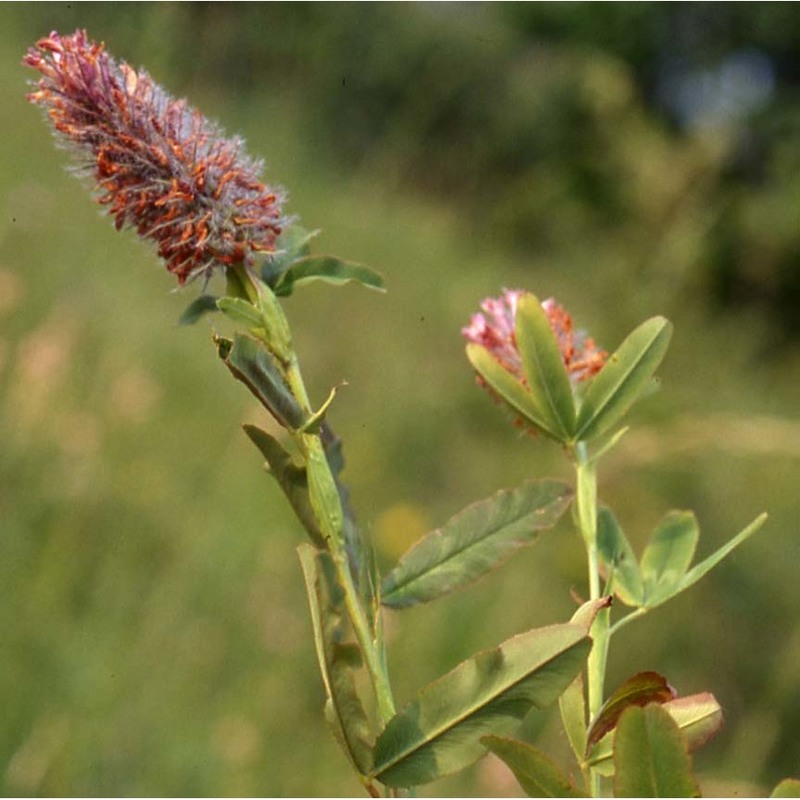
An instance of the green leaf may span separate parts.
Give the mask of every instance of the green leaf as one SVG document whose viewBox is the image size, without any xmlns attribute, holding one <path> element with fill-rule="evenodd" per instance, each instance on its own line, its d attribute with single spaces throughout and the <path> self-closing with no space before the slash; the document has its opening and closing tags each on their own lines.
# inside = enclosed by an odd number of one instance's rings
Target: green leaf
<svg viewBox="0 0 800 800">
<path fill-rule="evenodd" d="M 529 797 L 543 798 L 550 797 L 586 797 L 585 793 L 580 792 L 552 759 L 537 748 L 527 743 L 508 738 L 489 735 L 482 738 L 481 743 L 504 762 L 511 770 L 522 788 Z"/>
<path fill-rule="evenodd" d="M 678 698 L 664 704 L 663 708 L 671 715 L 680 729 L 691 751 L 701 746 L 711 739 L 721 729 L 724 720 L 722 709 L 713 694 L 706 692 L 689 696 Z"/>
<path fill-rule="evenodd" d="M 283 491 L 296 515 L 308 533 L 313 542 L 320 548 L 324 548 L 325 544 L 324 536 L 320 530 L 310 500 L 306 472 L 304 468 L 295 464 L 291 456 L 278 441 L 266 432 L 253 425 L 245 424 L 243 430 L 264 456 L 272 474 Z"/>
<path fill-rule="evenodd" d="M 357 561 L 350 557 L 350 563 L 355 565 L 354 569 L 359 595 L 361 596 L 374 641 L 383 643 L 383 616 L 381 612 L 381 573 L 377 554 L 370 541 L 366 540 L 361 544 Z"/>
<path fill-rule="evenodd" d="M 587 721 L 587 707 L 584 689 L 583 673 L 579 672 L 575 679 L 559 698 L 559 706 L 563 725 L 573 751 L 578 762 L 582 762 L 586 749 Z M 598 614 L 602 609 L 610 607 L 612 601 L 612 597 L 603 597 L 583 603 L 571 618 L 570 622 L 581 626 L 588 634 Z"/>
<path fill-rule="evenodd" d="M 613 602 L 613 598 L 609 596 L 602 596 L 593 600 L 585 601 L 576 611 L 571 618 L 569 622 L 581 626 L 588 634 L 598 615 L 602 610 L 610 608 Z"/>
<path fill-rule="evenodd" d="M 233 341 L 216 336 L 218 353 L 234 376 L 246 385 L 250 390 L 283 427 L 295 430 L 301 427 L 306 419 L 306 415 L 286 384 L 279 369 L 271 355 L 255 340 L 236 333 Z"/>
<path fill-rule="evenodd" d="M 179 325 L 184 326 L 191 325 L 195 323 L 203 316 L 208 313 L 212 313 L 218 311 L 217 302 L 218 298 L 212 295 L 205 294 L 201 294 L 190 303 L 181 316 L 178 321 Z"/>
<path fill-rule="evenodd" d="M 282 232 L 277 243 L 278 251 L 277 255 L 287 254 L 293 259 L 310 254 L 310 242 L 322 232 L 318 229 L 309 231 L 296 223 L 285 228 Z"/>
<path fill-rule="evenodd" d="M 359 589 L 372 623 L 375 623 L 376 596 L 379 586 L 379 579 L 375 562 L 376 557 L 369 544 L 360 535 L 356 519 L 349 500 L 349 491 L 340 477 L 345 465 L 342 443 L 326 421 L 322 421 L 319 434 L 325 456 L 339 496 L 343 517 L 343 537 L 348 558 L 353 574 L 357 577 Z"/>
<path fill-rule="evenodd" d="M 484 347 L 470 342 L 466 348 L 468 359 L 476 371 L 486 382 L 490 388 L 529 424 L 557 441 L 562 441 L 557 431 L 549 426 L 548 422 L 542 417 L 539 409 L 532 397 L 519 378 L 508 372 Z"/>
<path fill-rule="evenodd" d="M 245 299 L 225 296 L 217 299 L 217 306 L 220 311 L 233 322 L 244 326 L 253 330 L 264 330 L 265 324 L 263 316 L 257 308 Z"/>
<path fill-rule="evenodd" d="M 722 708 L 711 693 L 701 693 L 694 695 L 675 699 L 663 704 L 663 709 L 668 712 L 680 729 L 690 751 L 704 744 L 718 732 L 723 722 Z M 586 760 L 587 765 L 597 768 L 602 774 L 609 775 L 613 773 L 612 759 L 615 731 L 611 729 L 595 746 L 591 748 Z"/>
<path fill-rule="evenodd" d="M 529 392 L 541 416 L 551 430 L 557 433 L 560 441 L 569 441 L 575 433 L 575 408 L 570 380 L 563 360 L 558 342 L 545 312 L 535 294 L 526 294 L 519 301 L 516 314 L 515 335 Z"/>
<path fill-rule="evenodd" d="M 395 608 L 403 608 L 434 599 L 474 581 L 502 563 L 517 549 L 534 541 L 542 530 L 553 527 L 571 501 L 572 493 L 567 483 L 551 480 L 529 482 L 514 490 L 502 490 L 486 500 L 471 505 L 455 515 L 441 528 L 428 534 L 406 553 L 384 580 L 382 592 L 383 604 Z"/>
<path fill-rule="evenodd" d="M 614 792 L 616 797 L 696 797 L 700 794 L 697 782 L 692 772 L 691 763 L 686 744 L 676 723 L 662 707 L 655 703 L 642 708 L 634 706 L 625 710 L 617 726 L 614 749 L 615 776 L 614 781 Z"/>
<path fill-rule="evenodd" d="M 312 413 L 298 430 L 301 433 L 305 433 L 318 434 L 320 431 L 328 410 L 336 396 L 339 387 L 333 387 L 328 396 L 318 410 Z"/>
<path fill-rule="evenodd" d="M 762 514 L 717 551 L 687 571 L 686 566 L 693 556 L 698 534 L 694 516 L 689 512 L 670 512 L 659 525 L 642 559 L 642 572 L 647 571 L 646 583 L 640 605 L 645 612 L 658 606 L 694 585 L 726 556 L 761 528 L 767 518 L 767 514 Z M 627 599 L 619 595 L 625 604 L 634 605 L 639 595 L 633 593 Z M 634 612 L 631 616 L 636 618 L 640 613 Z M 605 550 L 610 551 L 610 544 Z"/>
<path fill-rule="evenodd" d="M 615 447 L 622 438 L 629 430 L 629 425 L 612 432 L 599 438 L 596 443 L 596 449 L 593 451 L 589 460 L 591 464 L 596 466 L 602 457 L 606 455 L 609 451 Z"/>
<path fill-rule="evenodd" d="M 644 605 L 655 605 L 672 596 L 692 561 L 699 536 L 697 521 L 693 513 L 689 512 L 671 511 L 663 518 L 654 531 L 641 559 L 640 566 L 644 589 Z"/>
<path fill-rule="evenodd" d="M 334 579 L 334 568 L 329 555 L 318 551 L 309 545 L 302 545 L 297 549 L 303 570 L 310 607 L 316 652 L 327 697 L 326 716 L 346 754 L 361 775 L 365 775 L 369 770 L 371 762 L 371 747 L 368 721 L 355 687 L 354 670 L 361 665 L 360 653 L 354 645 L 340 642 L 343 634 L 340 609 L 342 591 Z"/>
<path fill-rule="evenodd" d="M 767 514 L 762 512 L 756 519 L 713 554 L 691 568 L 683 577 L 673 594 L 674 595 L 687 589 L 693 585 L 703 577 L 727 555 L 761 528 L 767 518 Z"/>
<path fill-rule="evenodd" d="M 643 706 L 653 702 L 662 704 L 675 698 L 675 692 L 663 676 L 655 672 L 641 672 L 628 679 L 611 694 L 601 708 L 591 725 L 587 737 L 587 748 L 595 744 L 609 731 L 614 727 L 625 709 L 633 705 L 638 706 Z"/>
<path fill-rule="evenodd" d="M 576 758 L 580 763 L 584 757 L 586 746 L 587 724 L 583 674 L 579 673 L 575 679 L 559 698 L 559 707 L 563 725 L 569 741 Z"/>
<path fill-rule="evenodd" d="M 257 269 L 263 282 L 273 290 L 282 273 L 296 260 L 310 254 L 310 241 L 320 233 L 320 230 L 309 231 L 298 225 L 290 225 L 283 230 L 277 241 L 277 248 L 275 252 L 252 255 L 253 264 Z"/>
<path fill-rule="evenodd" d="M 800 780 L 788 778 L 781 781 L 774 789 L 770 796 L 772 798 L 800 798 Z"/>
<path fill-rule="evenodd" d="M 345 466 L 344 450 L 341 439 L 337 436 L 327 421 L 320 425 L 320 436 L 329 466 L 334 477 L 338 480 Z"/>
<path fill-rule="evenodd" d="M 485 750 L 479 739 L 482 735 L 509 733 L 532 707 L 542 708 L 553 702 L 573 680 L 585 662 L 591 643 L 581 626 L 566 624 L 531 631 L 511 639 L 494 649 L 481 652 L 459 665 L 449 673 L 423 689 L 416 698 L 391 719 L 376 742 L 372 776 L 389 786 L 406 787 L 425 783 L 464 767 L 482 755 Z"/>
<path fill-rule="evenodd" d="M 664 357 L 672 331 L 671 323 L 662 317 L 654 317 L 636 328 L 624 341 L 615 353 L 611 355 L 602 370 L 591 380 L 578 413 L 576 439 L 581 440 L 591 440 L 606 432 L 620 420 L 647 387 L 651 378 Z"/>
<path fill-rule="evenodd" d="M 640 606 L 644 600 L 643 581 L 635 555 L 629 542 L 612 512 L 607 507 L 601 507 L 598 513 L 598 532 L 597 537 L 600 563 L 606 577 L 611 579 L 610 589 L 622 602 L 629 606 Z"/>
<path fill-rule="evenodd" d="M 345 261 L 329 255 L 307 256 L 294 260 L 275 282 L 275 294 L 279 296 L 290 296 L 296 287 L 316 281 L 320 281 L 338 286 L 351 282 L 356 282 L 368 288 L 380 291 L 385 291 L 383 276 L 373 269 L 357 263 Z"/>
</svg>

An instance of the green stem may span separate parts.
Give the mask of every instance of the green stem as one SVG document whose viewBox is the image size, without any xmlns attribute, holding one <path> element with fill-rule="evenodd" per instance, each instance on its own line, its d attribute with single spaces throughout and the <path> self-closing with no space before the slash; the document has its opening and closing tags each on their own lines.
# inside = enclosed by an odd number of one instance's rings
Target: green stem
<svg viewBox="0 0 800 800">
<path fill-rule="evenodd" d="M 576 469 L 578 521 L 581 535 L 586 546 L 589 575 L 590 600 L 596 600 L 601 596 L 597 536 L 597 485 L 595 465 L 589 458 L 585 443 L 579 441 L 573 451 Z M 590 721 L 596 716 L 602 706 L 604 685 L 609 643 L 609 609 L 603 609 L 597 615 L 590 632 L 593 644 L 587 663 L 588 709 Z M 592 768 L 590 776 L 591 791 L 593 796 L 598 796 L 600 788 L 600 775 Z"/>
<path fill-rule="evenodd" d="M 344 544 L 343 531 L 343 514 L 338 489 L 326 457 L 321 439 L 317 434 L 302 433 L 298 438 L 307 463 L 312 502 L 336 568 L 338 579 L 344 591 L 345 603 L 355 635 L 363 655 L 375 694 L 380 719 L 383 725 L 396 713 L 385 664 L 382 642 L 373 637 L 368 619 L 355 584 Z M 304 408 L 310 410 L 310 404 L 296 357 L 294 353 L 286 367 L 286 378 L 292 392 Z"/>
<path fill-rule="evenodd" d="M 312 506 L 329 547 L 339 581 L 344 593 L 345 605 L 375 693 L 378 715 L 383 726 L 395 715 L 395 708 L 386 666 L 385 649 L 379 625 L 374 636 L 359 592 L 355 584 L 344 541 L 344 518 L 339 492 L 319 435 L 305 432 L 295 434 L 295 439 L 306 462 Z M 265 335 L 272 340 L 261 339 L 281 361 L 287 383 L 297 401 L 310 414 L 312 409 L 296 355 L 291 344 L 288 323 L 281 307 L 271 292 L 242 266 L 235 274 L 250 301 L 263 312 L 265 319 Z"/>
<path fill-rule="evenodd" d="M 326 457 L 321 439 L 318 435 L 304 433 L 298 437 L 308 465 L 310 488 L 316 483 L 316 491 L 311 491 L 311 498 L 337 570 L 337 576 L 344 591 L 345 603 L 355 635 L 361 649 L 376 697 L 379 717 L 384 725 L 394 715 L 395 709 L 386 669 L 382 642 L 374 638 L 358 591 L 355 585 L 343 539 L 343 514 L 338 489 Z M 286 377 L 293 394 L 305 408 L 310 409 L 310 404 L 296 357 L 293 354 L 286 370 Z"/>
<path fill-rule="evenodd" d="M 574 451 L 576 467 L 578 518 L 581 534 L 587 550 L 589 577 L 590 599 L 594 600 L 600 598 L 600 582 L 597 543 L 597 524 L 596 475 L 594 466 L 588 458 L 586 447 L 583 442 L 578 442 Z"/>
<path fill-rule="evenodd" d="M 628 624 L 645 615 L 650 609 L 645 607 L 641 607 L 629 613 L 624 617 L 618 620 L 609 630 L 609 637 L 611 637 Z"/>
</svg>

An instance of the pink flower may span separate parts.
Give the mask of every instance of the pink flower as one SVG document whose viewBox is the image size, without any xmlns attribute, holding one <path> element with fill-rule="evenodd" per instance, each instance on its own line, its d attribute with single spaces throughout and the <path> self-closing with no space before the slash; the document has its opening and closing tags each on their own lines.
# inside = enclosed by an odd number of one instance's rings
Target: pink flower
<svg viewBox="0 0 800 800">
<path fill-rule="evenodd" d="M 516 341 L 515 328 L 517 306 L 525 291 L 504 289 L 500 298 L 488 298 L 481 303 L 482 313 L 474 314 L 469 325 L 461 330 L 466 340 L 486 348 L 506 370 L 525 383 L 521 360 Z M 607 353 L 597 348 L 593 339 L 574 329 L 571 316 L 551 297 L 542 304 L 559 345 L 563 361 L 573 385 L 588 379 L 601 370 L 606 361 Z"/>
<path fill-rule="evenodd" d="M 175 100 L 152 80 L 147 73 L 116 61 L 104 51 L 104 46 L 90 41 L 85 31 L 80 30 L 66 37 L 54 32 L 31 48 L 22 62 L 42 73 L 28 100 L 44 108 L 56 133 L 82 156 L 82 168 L 93 176 L 99 201 L 115 219 L 116 227 L 133 226 L 141 236 L 155 241 L 169 271 L 177 276 L 180 285 L 200 275 L 209 276 L 215 269 L 240 263 L 254 251 L 273 252 L 284 221 L 281 211 L 282 198 L 259 181 L 261 165 L 245 156 L 241 138 L 225 138 L 220 128 L 181 100 Z"/>
</svg>

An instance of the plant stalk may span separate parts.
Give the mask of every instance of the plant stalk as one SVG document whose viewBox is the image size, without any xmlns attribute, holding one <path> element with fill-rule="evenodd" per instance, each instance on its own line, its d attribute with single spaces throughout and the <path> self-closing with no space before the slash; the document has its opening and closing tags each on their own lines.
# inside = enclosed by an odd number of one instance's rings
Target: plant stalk
<svg viewBox="0 0 800 800">
<path fill-rule="evenodd" d="M 354 581 L 350 563 L 344 543 L 343 511 L 337 485 L 326 456 L 321 438 L 318 434 L 307 432 L 292 432 L 306 463 L 312 505 L 329 549 L 344 596 L 345 606 L 375 694 L 378 716 L 383 727 L 396 713 L 386 666 L 384 642 L 378 632 L 374 636 L 363 603 Z M 236 274 L 249 301 L 263 313 L 265 320 L 265 332 L 276 331 L 280 334 L 280 352 L 276 354 L 282 365 L 287 383 L 298 403 L 310 414 L 312 410 L 296 354 L 291 344 L 288 323 L 282 309 L 268 288 L 260 286 L 260 281 L 243 266 Z M 259 337 L 270 350 L 276 344 Z"/>
<path fill-rule="evenodd" d="M 589 576 L 590 600 L 597 600 L 601 596 L 597 534 L 597 482 L 595 465 L 589 458 L 585 442 L 578 442 L 573 451 L 576 472 L 578 524 L 586 548 Z M 590 632 L 593 644 L 587 663 L 588 709 L 590 722 L 595 718 L 603 703 L 603 694 L 609 643 L 609 631 L 610 609 L 606 608 L 598 612 Z M 600 776 L 596 769 L 590 769 L 590 785 L 592 796 L 599 797 L 600 787 Z"/>
</svg>

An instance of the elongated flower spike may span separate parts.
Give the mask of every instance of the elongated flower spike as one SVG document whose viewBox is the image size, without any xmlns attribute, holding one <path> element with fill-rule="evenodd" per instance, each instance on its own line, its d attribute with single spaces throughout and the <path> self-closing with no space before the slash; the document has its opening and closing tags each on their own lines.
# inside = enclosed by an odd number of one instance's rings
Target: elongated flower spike
<svg viewBox="0 0 800 800">
<path fill-rule="evenodd" d="M 462 329 L 462 334 L 467 341 L 483 348 L 509 373 L 523 385 L 527 385 L 515 333 L 517 310 L 520 300 L 526 293 L 521 290 L 504 290 L 499 298 L 486 298 L 481 304 L 482 312 L 472 316 L 470 324 Z M 607 353 L 596 346 L 594 340 L 581 331 L 575 330 L 571 315 L 551 297 L 541 304 L 557 341 L 561 357 L 574 390 L 578 384 L 590 378 L 602 369 L 606 362 Z M 494 394 L 484 379 L 479 374 L 478 382 Z"/>
<path fill-rule="evenodd" d="M 46 110 L 56 135 L 79 154 L 81 170 L 93 176 L 99 204 L 106 205 L 118 229 L 126 225 L 135 227 L 139 235 L 155 241 L 168 269 L 181 284 L 199 276 L 209 277 L 215 270 L 240 263 L 256 252 L 275 252 L 276 241 L 285 223 L 281 210 L 282 196 L 260 182 L 261 164 L 246 157 L 241 138 L 225 138 L 221 129 L 183 101 L 174 99 L 145 72 L 117 62 L 104 51 L 104 45 L 90 41 L 83 29 L 64 37 L 54 31 L 30 49 L 22 62 L 42 73 L 28 99 Z"/>
</svg>

